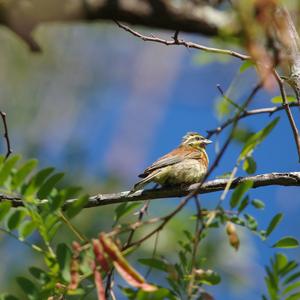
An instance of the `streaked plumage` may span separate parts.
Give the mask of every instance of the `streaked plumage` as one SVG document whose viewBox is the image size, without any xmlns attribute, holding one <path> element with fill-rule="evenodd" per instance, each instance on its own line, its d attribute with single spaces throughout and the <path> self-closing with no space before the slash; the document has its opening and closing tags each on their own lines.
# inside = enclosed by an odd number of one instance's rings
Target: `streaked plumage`
<svg viewBox="0 0 300 300">
<path fill-rule="evenodd" d="M 189 132 L 184 136 L 180 145 L 175 149 L 157 160 L 142 173 L 138 176 L 143 179 L 136 183 L 133 188 L 132 192 L 142 188 L 147 184 L 151 182 L 157 183 L 163 186 L 189 184 L 200 182 L 206 173 L 207 171 L 209 161 L 204 147 L 211 142 L 196 132 Z"/>
</svg>

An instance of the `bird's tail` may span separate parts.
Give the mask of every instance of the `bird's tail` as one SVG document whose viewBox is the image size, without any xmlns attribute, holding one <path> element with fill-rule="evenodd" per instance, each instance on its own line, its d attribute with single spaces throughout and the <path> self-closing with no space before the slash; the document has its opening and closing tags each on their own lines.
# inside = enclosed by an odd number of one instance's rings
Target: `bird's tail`
<svg viewBox="0 0 300 300">
<path fill-rule="evenodd" d="M 159 172 L 154 172 L 150 174 L 146 177 L 137 182 L 133 187 L 130 192 L 130 194 L 136 192 L 136 191 L 141 189 L 146 185 L 152 181 L 153 181 L 153 179 L 157 174 Z"/>
</svg>

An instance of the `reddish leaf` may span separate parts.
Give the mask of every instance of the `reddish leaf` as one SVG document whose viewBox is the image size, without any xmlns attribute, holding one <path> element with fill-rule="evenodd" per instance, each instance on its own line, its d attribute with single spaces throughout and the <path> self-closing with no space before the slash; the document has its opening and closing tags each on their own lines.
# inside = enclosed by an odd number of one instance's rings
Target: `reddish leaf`
<svg viewBox="0 0 300 300">
<path fill-rule="evenodd" d="M 100 234 L 99 237 L 100 242 L 105 252 L 112 260 L 115 267 L 124 280 L 129 284 L 134 287 L 139 288 L 143 290 L 148 292 L 158 290 L 154 285 L 148 284 L 145 280 L 127 261 L 123 256 L 121 252 L 114 242 L 104 234 Z"/>
<path fill-rule="evenodd" d="M 71 261 L 70 271 L 71 275 L 71 279 L 70 283 L 68 287 L 68 289 L 73 290 L 77 289 L 80 280 L 79 279 L 79 266 L 78 261 L 77 259 L 73 257 L 73 259 Z"/>
<path fill-rule="evenodd" d="M 134 274 L 131 269 L 130 271 L 129 269 L 124 267 L 124 265 L 120 264 L 116 261 L 115 260 L 114 265 L 116 269 L 120 275 L 126 282 L 132 286 L 143 290 L 144 291 L 148 292 L 152 292 L 157 290 L 157 287 L 148 283 L 143 280 L 143 281 L 138 280 L 136 276 L 134 275 L 138 274 L 140 276 L 134 269 Z"/>
<path fill-rule="evenodd" d="M 102 245 L 100 243 L 98 240 L 93 239 L 92 241 L 93 245 L 93 250 L 95 257 L 97 261 L 100 265 L 103 270 L 107 272 L 108 272 L 110 268 L 109 269 L 109 264 L 106 257 L 105 257 Z"/>
<path fill-rule="evenodd" d="M 106 300 L 105 293 L 105 289 L 104 287 L 102 278 L 101 274 L 97 268 L 95 263 L 93 261 L 92 266 L 92 267 L 94 275 L 94 280 L 96 287 L 98 300 Z"/>
<path fill-rule="evenodd" d="M 81 250 L 81 246 L 77 241 L 73 241 L 72 244 L 72 248 L 75 255 L 79 255 L 79 253 L 80 253 L 82 249 Z"/>
</svg>

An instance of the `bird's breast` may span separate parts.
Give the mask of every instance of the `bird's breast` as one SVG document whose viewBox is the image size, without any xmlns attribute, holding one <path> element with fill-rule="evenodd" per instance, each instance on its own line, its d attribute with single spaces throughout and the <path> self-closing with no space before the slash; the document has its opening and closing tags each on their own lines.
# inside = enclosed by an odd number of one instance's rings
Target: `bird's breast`
<svg viewBox="0 0 300 300">
<path fill-rule="evenodd" d="M 173 185 L 182 184 L 190 184 L 199 182 L 203 178 L 206 173 L 207 169 L 206 165 L 202 163 L 195 159 L 185 159 L 185 160 L 181 162 L 168 167 L 167 174 L 165 172 L 165 184 Z"/>
</svg>

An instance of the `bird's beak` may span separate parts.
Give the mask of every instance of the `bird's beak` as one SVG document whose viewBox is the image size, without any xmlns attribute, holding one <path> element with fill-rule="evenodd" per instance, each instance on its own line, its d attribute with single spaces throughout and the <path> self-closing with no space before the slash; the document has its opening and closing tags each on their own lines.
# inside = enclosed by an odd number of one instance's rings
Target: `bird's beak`
<svg viewBox="0 0 300 300">
<path fill-rule="evenodd" d="M 208 144 L 212 143 L 212 141 L 208 139 L 204 139 L 203 142 L 204 144 Z"/>
</svg>

